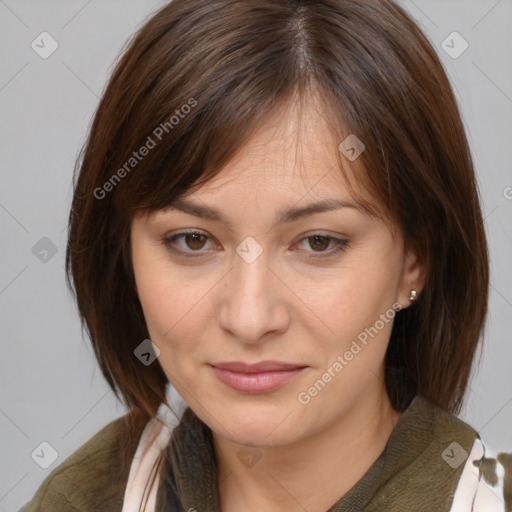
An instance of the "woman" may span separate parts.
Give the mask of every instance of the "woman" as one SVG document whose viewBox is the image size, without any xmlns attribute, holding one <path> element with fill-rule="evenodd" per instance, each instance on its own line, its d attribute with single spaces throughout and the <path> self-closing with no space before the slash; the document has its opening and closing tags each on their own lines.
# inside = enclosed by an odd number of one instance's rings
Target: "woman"
<svg viewBox="0 0 512 512">
<path fill-rule="evenodd" d="M 457 418 L 486 319 L 489 275 L 487 245 L 471 155 L 453 91 L 434 49 L 403 9 L 388 0 L 324 0 L 312 3 L 295 0 L 173 0 L 142 26 L 117 65 L 101 101 L 79 164 L 69 225 L 67 274 L 105 379 L 131 412 L 105 427 L 50 474 L 24 510 L 215 511 L 512 510 L 512 454 L 491 452 L 472 427 Z"/>
</svg>

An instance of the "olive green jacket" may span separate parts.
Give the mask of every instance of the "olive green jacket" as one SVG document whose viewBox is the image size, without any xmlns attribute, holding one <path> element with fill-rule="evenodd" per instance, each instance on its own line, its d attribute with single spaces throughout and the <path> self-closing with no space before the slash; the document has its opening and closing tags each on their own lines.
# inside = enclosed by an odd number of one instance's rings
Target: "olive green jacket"
<svg viewBox="0 0 512 512">
<path fill-rule="evenodd" d="M 484 458 L 473 462 L 467 456 L 479 442 L 479 434 L 463 421 L 439 408 L 418 394 L 404 413 L 393 431 L 383 452 L 358 482 L 330 508 L 329 512 L 434 512 L 451 512 L 456 490 L 469 481 L 461 477 L 464 468 L 478 467 L 482 486 L 493 486 L 493 506 L 483 499 L 475 510 L 486 512 L 512 512 L 512 454 L 499 453 L 498 460 L 505 471 L 505 478 L 497 479 L 497 459 Z M 18 512 L 121 512 L 131 463 L 137 446 L 123 446 L 122 436 L 126 431 L 128 414 L 108 424 L 53 471 L 44 481 L 32 499 Z M 184 447 L 183 452 L 174 458 L 179 471 L 171 471 L 179 495 L 172 500 L 176 511 L 214 512 L 219 511 L 214 457 L 208 428 L 188 407 L 172 438 L 172 443 Z M 156 511 L 162 511 L 164 485 L 159 484 Z M 145 425 L 139 425 L 141 434 Z"/>
<path fill-rule="evenodd" d="M 129 446 L 123 446 L 122 440 L 128 426 L 128 413 L 105 426 L 51 472 L 37 490 L 31 501 L 24 505 L 19 512 L 90 512 L 94 511 L 111 512 L 122 512 L 123 499 L 131 464 L 137 447 L 136 442 Z M 139 425 L 139 439 L 145 426 Z"/>
</svg>

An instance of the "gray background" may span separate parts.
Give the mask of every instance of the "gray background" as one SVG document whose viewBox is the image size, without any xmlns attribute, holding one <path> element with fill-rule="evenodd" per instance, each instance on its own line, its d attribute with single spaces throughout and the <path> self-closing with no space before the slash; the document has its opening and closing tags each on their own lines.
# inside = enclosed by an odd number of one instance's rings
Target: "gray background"
<svg viewBox="0 0 512 512">
<path fill-rule="evenodd" d="M 0 224 L 1 228 L 0 309 L 2 331 L 0 365 L 0 512 L 15 511 L 28 500 L 51 470 L 106 424 L 126 412 L 108 389 L 100 373 L 87 340 L 82 339 L 77 314 L 64 280 L 65 229 L 72 195 L 71 184 L 72 170 L 114 60 L 128 36 L 140 27 L 147 16 L 167 3 L 161 0 L 65 0 L 0 0 L 0 63 L 0 137 L 1 153 Z M 492 260 L 490 311 L 482 364 L 471 385 L 467 403 L 460 417 L 476 428 L 491 447 L 512 452 L 512 344 L 509 323 L 512 312 L 512 273 L 510 268 L 512 201 L 512 66 L 512 4 L 510 0 L 450 1 L 404 1 L 399 2 L 413 15 L 437 49 L 454 84 L 474 154 L 483 201 Z M 469 48 L 456 59 L 446 53 L 441 43 L 455 30 L 469 43 Z M 30 455 L 45 440 L 59 453 L 51 466 L 43 470 Z M 58 42 L 58 49 L 45 60 L 30 45 L 45 30 Z"/>
</svg>

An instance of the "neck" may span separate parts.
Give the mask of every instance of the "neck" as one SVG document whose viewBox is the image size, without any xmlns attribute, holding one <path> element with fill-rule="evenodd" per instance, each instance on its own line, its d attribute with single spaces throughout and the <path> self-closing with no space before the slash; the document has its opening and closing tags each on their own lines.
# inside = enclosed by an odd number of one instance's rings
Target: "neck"
<svg viewBox="0 0 512 512">
<path fill-rule="evenodd" d="M 242 446 L 213 434 L 214 446 L 218 468 L 218 486 L 222 512 L 231 512 L 236 510 L 255 511 L 265 510 L 269 512 L 294 510 L 325 511 L 349 491 L 363 476 L 383 451 L 392 432 L 402 415 L 393 409 L 385 390 L 381 388 L 369 396 L 365 396 L 346 414 L 326 429 L 292 444 L 273 447 L 258 447 L 261 457 L 255 465 L 247 467 L 240 463 L 237 453 Z"/>
</svg>

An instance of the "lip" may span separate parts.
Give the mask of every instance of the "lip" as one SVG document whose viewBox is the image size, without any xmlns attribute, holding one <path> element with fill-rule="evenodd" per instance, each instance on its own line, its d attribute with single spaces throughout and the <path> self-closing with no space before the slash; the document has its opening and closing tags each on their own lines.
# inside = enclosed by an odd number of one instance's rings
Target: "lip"
<svg viewBox="0 0 512 512">
<path fill-rule="evenodd" d="M 242 373 L 257 373 L 271 371 L 279 371 L 290 370 L 299 368 L 303 368 L 307 365 L 281 362 L 272 360 L 268 360 L 255 363 L 246 363 L 238 361 L 226 362 L 212 363 L 211 366 L 225 370 Z"/>
<path fill-rule="evenodd" d="M 280 361 L 264 361 L 251 364 L 240 362 L 226 362 L 211 364 L 214 373 L 219 380 L 234 390 L 247 393 L 265 393 L 273 391 L 282 387 L 295 376 L 304 370 L 306 366 L 297 364 L 278 362 Z"/>
</svg>

